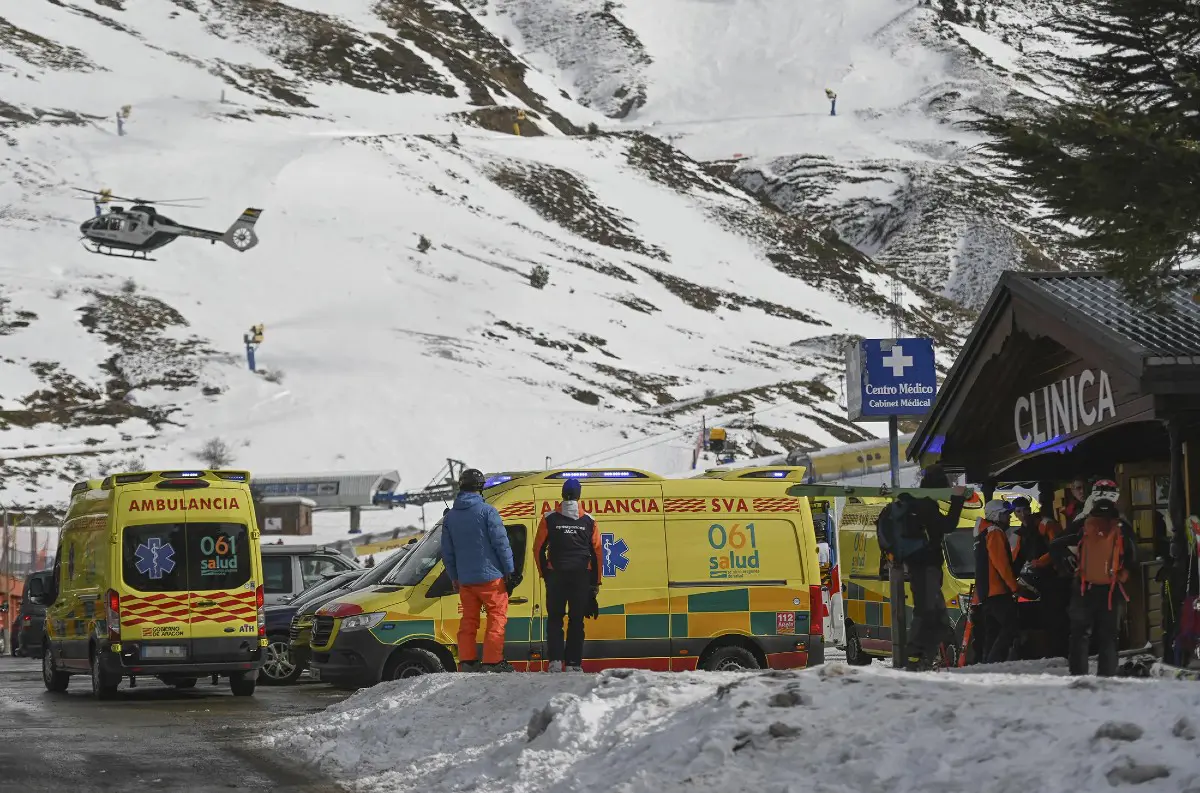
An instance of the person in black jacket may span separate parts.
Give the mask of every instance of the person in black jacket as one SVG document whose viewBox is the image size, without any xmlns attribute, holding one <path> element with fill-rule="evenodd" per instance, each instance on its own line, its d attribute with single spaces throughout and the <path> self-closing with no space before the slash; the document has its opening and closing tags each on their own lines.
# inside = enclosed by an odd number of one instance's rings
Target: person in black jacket
<svg viewBox="0 0 1200 793">
<path fill-rule="evenodd" d="M 913 618 L 909 633 L 906 658 L 919 657 L 916 668 L 932 668 L 936 665 L 941 643 L 953 640 L 953 632 L 942 593 L 944 557 L 943 536 L 956 529 L 963 509 L 965 488 L 958 486 L 953 489 L 948 513 L 943 516 L 937 501 L 928 497 L 914 499 L 903 493 L 899 499 L 909 499 L 909 506 L 924 536 L 921 547 L 892 561 L 902 563 L 911 588 L 913 603 Z M 936 464 L 926 469 L 920 482 L 920 488 L 951 488 L 950 481 L 943 468 Z M 894 506 L 889 505 L 880 516 L 880 522 L 885 522 Z"/>
<path fill-rule="evenodd" d="M 598 595 L 602 574 L 602 554 L 600 534 L 594 518 L 580 510 L 579 502 L 581 487 L 577 479 L 566 479 L 562 489 L 562 502 L 557 511 L 546 514 L 540 522 L 534 545 L 534 555 L 540 573 L 546 583 L 547 603 L 547 634 L 549 671 L 581 671 L 585 636 L 584 620 L 590 611 Z M 568 624 L 564 643 L 563 622 L 565 616 Z"/>
</svg>

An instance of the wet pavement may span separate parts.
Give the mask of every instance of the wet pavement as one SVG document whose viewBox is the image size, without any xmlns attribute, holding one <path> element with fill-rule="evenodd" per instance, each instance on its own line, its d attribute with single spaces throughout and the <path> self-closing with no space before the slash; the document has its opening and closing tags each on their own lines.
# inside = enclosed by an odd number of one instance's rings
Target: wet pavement
<svg viewBox="0 0 1200 793">
<path fill-rule="evenodd" d="M 347 697 L 347 693 L 314 683 L 280 687 L 259 686 L 253 698 L 232 697 L 226 679 L 215 685 L 202 679 L 193 690 L 178 691 L 153 679 L 139 679 L 136 689 L 123 682 L 115 700 L 101 702 L 93 699 L 88 676 L 72 677 L 67 693 L 54 695 L 44 690 L 39 660 L 4 657 L 0 658 L 0 790 L 68 792 L 159 790 L 203 793 L 236 789 L 270 791 L 324 792 L 338 789 L 332 782 L 308 768 L 256 748 L 253 738 L 271 723 L 320 710 Z"/>
</svg>

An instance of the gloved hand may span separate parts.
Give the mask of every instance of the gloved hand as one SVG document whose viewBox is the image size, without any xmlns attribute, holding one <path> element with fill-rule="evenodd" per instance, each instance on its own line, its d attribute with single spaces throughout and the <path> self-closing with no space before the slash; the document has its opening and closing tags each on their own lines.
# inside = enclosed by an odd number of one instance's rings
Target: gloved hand
<svg viewBox="0 0 1200 793">
<path fill-rule="evenodd" d="M 508 574 L 505 578 L 505 585 L 507 593 L 511 595 L 517 586 L 519 586 L 523 579 L 523 577 L 520 573 L 515 572 Z"/>
<path fill-rule="evenodd" d="M 593 585 L 590 589 L 591 596 L 587 610 L 584 614 L 585 618 L 597 619 L 599 615 L 598 597 L 599 587 L 598 585 Z"/>
</svg>

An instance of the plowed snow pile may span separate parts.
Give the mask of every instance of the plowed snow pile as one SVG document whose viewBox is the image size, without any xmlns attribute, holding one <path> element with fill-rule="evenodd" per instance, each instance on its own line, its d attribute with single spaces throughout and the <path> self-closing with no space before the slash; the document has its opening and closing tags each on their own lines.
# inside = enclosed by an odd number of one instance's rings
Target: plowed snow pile
<svg viewBox="0 0 1200 793">
<path fill-rule="evenodd" d="M 359 791 L 484 791 L 488 793 L 554 791 L 823 793 L 972 791 L 985 792 L 1099 790 L 1136 786 L 1138 793 L 1200 792 L 1200 688 L 1195 683 L 994 674 L 957 676 L 898 673 L 879 667 L 856 669 L 835 662 L 815 671 L 750 673 L 650 673 L 617 669 L 598 675 L 435 675 L 366 689 L 321 713 L 292 720 L 265 737 L 267 746 L 315 765 Z"/>
</svg>

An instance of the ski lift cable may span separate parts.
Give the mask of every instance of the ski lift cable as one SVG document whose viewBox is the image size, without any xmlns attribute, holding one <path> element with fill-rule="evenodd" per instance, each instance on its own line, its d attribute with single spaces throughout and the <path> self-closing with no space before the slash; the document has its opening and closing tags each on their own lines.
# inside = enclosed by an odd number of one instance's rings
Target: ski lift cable
<svg viewBox="0 0 1200 793">
<path fill-rule="evenodd" d="M 695 427 L 674 430 L 658 435 L 641 438 L 604 449 L 560 463 L 560 467 L 587 462 L 588 465 L 594 465 L 622 455 L 645 450 L 693 433 Z M 726 423 L 758 413 L 765 413 L 794 405 L 795 403 L 788 401 L 764 408 L 717 416 L 711 419 L 712 424 Z M 634 446 L 638 448 L 625 448 Z"/>
</svg>

